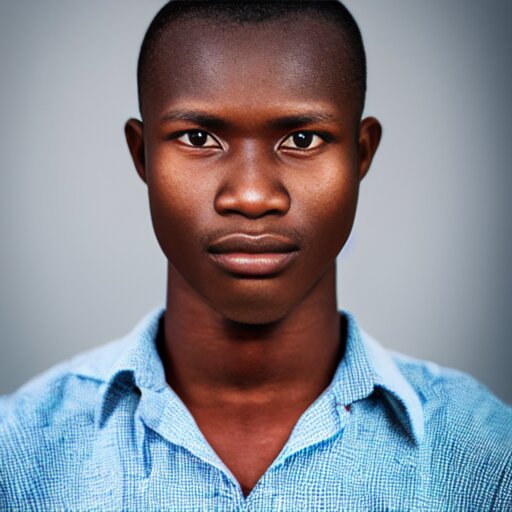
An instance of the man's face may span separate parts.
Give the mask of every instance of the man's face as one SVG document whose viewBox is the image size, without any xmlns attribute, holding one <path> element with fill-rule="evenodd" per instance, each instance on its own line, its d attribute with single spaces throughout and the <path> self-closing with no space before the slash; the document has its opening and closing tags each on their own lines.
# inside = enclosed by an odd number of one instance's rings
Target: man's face
<svg viewBox="0 0 512 512">
<path fill-rule="evenodd" d="M 227 319 L 247 323 L 264 323 L 279 320 L 291 312 L 334 270 L 335 259 L 349 236 L 355 215 L 359 183 L 369 165 L 381 131 L 374 119 L 373 137 L 361 136 L 358 107 L 342 85 L 344 75 L 338 64 L 339 35 L 329 22 L 301 19 L 228 27 L 215 26 L 205 21 L 189 19 L 174 24 L 158 42 L 158 53 L 144 93 L 143 128 L 132 120 L 127 125 L 127 138 L 139 172 L 148 187 L 151 214 L 157 239 L 168 260 L 170 273 L 179 273 L 190 291 Z"/>
</svg>

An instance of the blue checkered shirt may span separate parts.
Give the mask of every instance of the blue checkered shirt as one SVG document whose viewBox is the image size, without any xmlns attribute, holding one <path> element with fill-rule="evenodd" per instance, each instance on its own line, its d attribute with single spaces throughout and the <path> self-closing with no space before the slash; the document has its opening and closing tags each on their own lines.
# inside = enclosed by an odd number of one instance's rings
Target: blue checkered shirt
<svg viewBox="0 0 512 512">
<path fill-rule="evenodd" d="M 156 343 L 163 307 L 148 314 L 129 335 L 59 365 L 36 378 L 11 395 L 0 399 L 0 511 L 288 511 L 512 511 L 512 410 L 468 375 L 387 351 L 361 330 L 352 315 L 343 311 L 348 323 L 346 352 L 330 385 L 300 418 L 284 448 L 245 499 L 238 483 L 205 439 L 186 407 L 166 382 Z"/>
</svg>

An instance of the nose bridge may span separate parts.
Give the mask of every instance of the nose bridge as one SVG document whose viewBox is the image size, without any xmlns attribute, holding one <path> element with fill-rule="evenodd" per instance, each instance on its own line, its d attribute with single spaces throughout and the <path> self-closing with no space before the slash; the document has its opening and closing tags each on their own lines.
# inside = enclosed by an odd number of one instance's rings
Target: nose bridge
<svg viewBox="0 0 512 512">
<path fill-rule="evenodd" d="M 288 211 L 290 204 L 290 197 L 280 175 L 277 161 L 264 145 L 259 145 L 255 143 L 246 143 L 231 155 L 231 161 L 227 169 L 224 181 L 215 200 L 215 208 L 220 214 L 237 213 L 249 217 L 256 218 L 270 213 L 282 215 Z"/>
<path fill-rule="evenodd" d="M 233 185 L 240 189 L 241 193 L 246 193 L 250 195 L 258 195 L 277 185 L 280 180 L 279 174 L 276 168 L 276 163 L 266 147 L 260 147 L 255 143 L 247 143 L 234 159 L 230 179 Z"/>
</svg>

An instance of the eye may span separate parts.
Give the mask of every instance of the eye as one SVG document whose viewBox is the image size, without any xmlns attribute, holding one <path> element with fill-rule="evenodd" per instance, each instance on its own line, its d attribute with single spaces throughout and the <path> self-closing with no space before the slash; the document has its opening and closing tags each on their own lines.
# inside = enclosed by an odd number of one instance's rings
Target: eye
<svg viewBox="0 0 512 512">
<path fill-rule="evenodd" d="M 304 131 L 292 134 L 281 144 L 281 148 L 297 150 L 309 150 L 314 149 L 320 146 L 324 143 L 324 139 L 318 135 L 313 132 Z"/>
<path fill-rule="evenodd" d="M 206 131 L 198 130 L 192 130 L 186 132 L 179 137 L 177 137 L 177 140 L 186 145 L 191 147 L 198 148 L 216 148 L 221 147 L 217 140 Z"/>
</svg>

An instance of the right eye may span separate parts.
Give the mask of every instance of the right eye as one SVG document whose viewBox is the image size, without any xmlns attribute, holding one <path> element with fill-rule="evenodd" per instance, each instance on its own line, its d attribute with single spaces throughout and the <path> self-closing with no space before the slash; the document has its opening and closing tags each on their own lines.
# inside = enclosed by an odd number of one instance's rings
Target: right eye
<svg viewBox="0 0 512 512">
<path fill-rule="evenodd" d="M 191 147 L 198 148 L 219 148 L 221 147 L 217 140 L 206 131 L 198 130 L 189 130 L 176 139 L 186 145 Z"/>
</svg>

